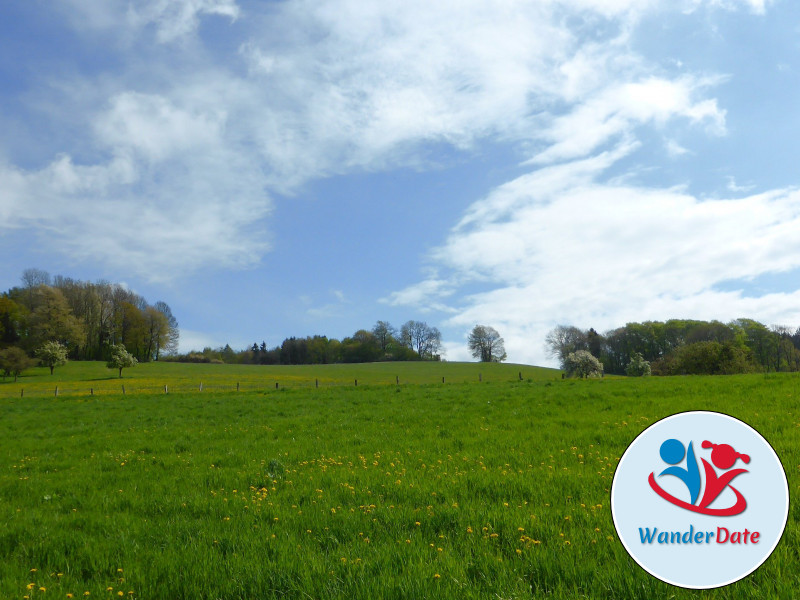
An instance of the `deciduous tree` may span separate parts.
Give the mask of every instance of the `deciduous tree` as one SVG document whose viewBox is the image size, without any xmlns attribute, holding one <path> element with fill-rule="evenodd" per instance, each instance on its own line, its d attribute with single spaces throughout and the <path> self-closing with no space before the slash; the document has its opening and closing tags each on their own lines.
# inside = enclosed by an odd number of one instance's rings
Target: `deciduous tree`
<svg viewBox="0 0 800 600">
<path fill-rule="evenodd" d="M 11 347 L 0 350 L 0 369 L 3 373 L 3 377 L 14 375 L 14 381 L 16 382 L 19 375 L 25 370 L 35 365 L 35 360 L 30 358 L 25 351 L 18 347 Z"/>
<path fill-rule="evenodd" d="M 471 351 L 473 356 L 483 362 L 501 362 L 505 360 L 507 356 L 504 347 L 504 340 L 497 331 L 493 327 L 481 325 L 476 325 L 470 333 L 468 339 L 468 346 Z"/>
<path fill-rule="evenodd" d="M 568 376 L 574 376 L 582 378 L 593 376 L 601 376 L 603 372 L 603 367 L 599 360 L 586 350 L 579 350 L 568 355 L 565 362 L 565 366 Z"/>
<path fill-rule="evenodd" d="M 42 366 L 49 367 L 51 376 L 52 376 L 56 366 L 60 366 L 66 364 L 67 360 L 67 348 L 62 344 L 56 341 L 49 341 L 36 350 L 35 354 L 39 359 Z"/>
<path fill-rule="evenodd" d="M 122 372 L 123 368 L 134 367 L 138 362 L 134 356 L 128 352 L 123 344 L 119 344 L 110 346 L 110 357 L 107 363 L 107 368 L 119 370 L 119 377 L 122 378 Z"/>
<path fill-rule="evenodd" d="M 441 351 L 441 334 L 437 328 L 428 326 L 425 322 L 411 320 L 402 325 L 400 337 L 403 344 L 416 351 L 421 358 L 434 360 L 439 358 L 439 354 Z"/>
</svg>

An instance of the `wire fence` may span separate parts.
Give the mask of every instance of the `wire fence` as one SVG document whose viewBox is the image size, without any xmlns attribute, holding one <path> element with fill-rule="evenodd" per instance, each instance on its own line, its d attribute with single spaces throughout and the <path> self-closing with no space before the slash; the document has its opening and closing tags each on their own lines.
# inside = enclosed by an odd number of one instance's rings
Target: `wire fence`
<svg viewBox="0 0 800 600">
<path fill-rule="evenodd" d="M 94 385 L 89 382 L 67 382 L 47 387 L 35 384 L 26 388 L 23 384 L 13 389 L 0 389 L 0 398 L 25 398 L 140 395 L 227 392 L 257 392 L 278 391 L 290 389 L 311 389 L 368 386 L 395 386 L 412 384 L 423 385 L 457 383 L 484 383 L 484 376 L 480 373 L 474 378 L 455 377 L 450 379 L 445 376 L 436 379 L 405 381 L 398 375 L 393 380 L 357 379 L 348 380 L 288 379 L 255 382 L 251 381 L 226 383 L 215 382 L 208 384 L 201 382 L 193 383 L 184 381 L 159 384 L 141 384 L 135 381 L 114 383 L 104 382 Z M 524 381 L 523 374 L 520 370 L 514 379 L 492 377 L 491 382 Z"/>
</svg>

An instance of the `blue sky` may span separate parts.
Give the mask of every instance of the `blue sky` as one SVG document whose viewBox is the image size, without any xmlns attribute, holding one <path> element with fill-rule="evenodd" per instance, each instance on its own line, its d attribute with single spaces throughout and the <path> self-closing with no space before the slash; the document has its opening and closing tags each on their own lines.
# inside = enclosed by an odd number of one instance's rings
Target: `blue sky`
<svg viewBox="0 0 800 600">
<path fill-rule="evenodd" d="M 550 364 L 542 340 L 560 322 L 603 331 L 630 321 L 676 318 L 729 319 L 745 316 L 770 324 L 800 326 L 800 172 L 796 169 L 800 131 L 800 5 L 786 0 L 543 0 L 528 2 L 309 0 L 272 2 L 236 0 L 14 0 L 0 4 L 0 286 L 16 286 L 25 267 L 87 280 L 123 282 L 152 302 L 166 300 L 182 325 L 182 350 L 223 345 L 242 348 L 257 340 L 276 346 L 286 337 L 320 334 L 341 338 L 383 319 L 398 325 L 412 318 L 440 327 L 449 360 L 467 360 L 466 335 L 475 323 L 492 325 L 504 336 L 510 362 Z"/>
</svg>

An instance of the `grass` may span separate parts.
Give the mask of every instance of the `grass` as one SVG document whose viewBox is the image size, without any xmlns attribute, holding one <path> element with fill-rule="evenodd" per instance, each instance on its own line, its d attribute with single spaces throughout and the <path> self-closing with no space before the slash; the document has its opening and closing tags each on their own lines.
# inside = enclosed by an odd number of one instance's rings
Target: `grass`
<svg viewBox="0 0 800 600">
<path fill-rule="evenodd" d="M 29 369 L 15 383 L 11 377 L 0 381 L 0 398 L 7 397 L 53 396 L 58 385 L 60 395 L 121 394 L 123 385 L 127 393 L 164 393 L 164 385 L 171 392 L 200 391 L 200 383 L 206 391 L 233 391 L 260 391 L 278 388 L 305 388 L 335 386 L 417 384 L 447 383 L 509 382 L 520 379 L 549 380 L 560 378 L 560 371 L 527 365 L 436 362 L 392 362 L 361 364 L 274 366 L 207 364 L 187 364 L 164 362 L 145 363 L 123 370 L 123 377 L 119 379 L 118 370 L 107 369 L 104 362 L 69 362 L 66 366 L 56 368 L 52 376 L 46 366 Z"/>
<path fill-rule="evenodd" d="M 699 592 L 675 588 L 650 577 L 635 565 L 617 540 L 610 517 L 609 492 L 616 461 L 633 438 L 653 421 L 675 412 L 698 409 L 723 411 L 752 424 L 771 442 L 784 462 L 792 494 L 800 484 L 798 377 L 791 375 L 626 379 L 567 381 L 537 371 L 542 377 L 475 383 L 299 387 L 260 391 L 19 398 L 0 398 L 0 598 L 88 597 L 93 598 L 613 598 L 793 598 L 799 577 L 797 510 L 793 505 L 784 539 L 763 567 L 747 578 L 723 589 Z M 176 375 L 194 375 L 194 366 L 166 365 Z M 385 376 L 358 365 L 359 380 Z M 408 379 L 433 376 L 409 366 Z"/>
</svg>

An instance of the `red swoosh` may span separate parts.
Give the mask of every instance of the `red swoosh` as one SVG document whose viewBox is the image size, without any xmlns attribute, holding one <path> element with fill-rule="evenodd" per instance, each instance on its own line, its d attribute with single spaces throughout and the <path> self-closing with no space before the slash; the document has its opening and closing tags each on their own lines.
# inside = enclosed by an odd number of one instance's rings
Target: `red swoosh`
<svg viewBox="0 0 800 600">
<path fill-rule="evenodd" d="M 671 495 L 660 487 L 655 480 L 654 473 L 651 473 L 648 479 L 651 488 L 660 496 L 669 502 L 680 507 L 690 511 L 702 514 L 716 516 L 733 516 L 739 514 L 745 510 L 747 506 L 747 502 L 741 493 L 733 486 L 729 486 L 732 491 L 736 494 L 737 500 L 733 506 L 723 509 L 714 509 L 692 505 Z"/>
</svg>

